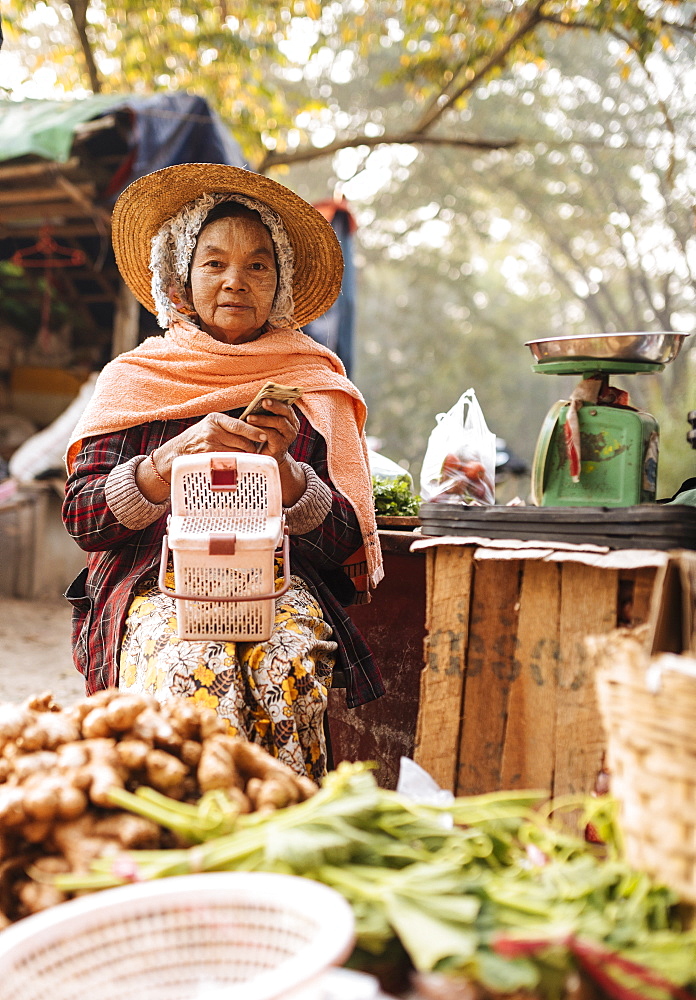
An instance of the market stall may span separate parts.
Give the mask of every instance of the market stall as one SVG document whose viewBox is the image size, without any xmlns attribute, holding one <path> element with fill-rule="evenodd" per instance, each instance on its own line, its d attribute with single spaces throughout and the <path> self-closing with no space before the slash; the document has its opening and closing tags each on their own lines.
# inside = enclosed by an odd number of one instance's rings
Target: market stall
<svg viewBox="0 0 696 1000">
<path fill-rule="evenodd" d="M 187 942 L 203 922 L 203 875 L 273 873 L 327 886 L 351 906 L 354 933 L 333 955 L 373 977 L 372 998 L 380 989 L 412 1000 L 684 1000 L 696 996 L 695 822 L 689 818 L 670 836 L 680 870 L 623 850 L 625 832 L 640 834 L 650 821 L 651 800 L 643 795 L 628 822 L 628 792 L 637 774 L 626 756 L 615 688 L 628 678 L 606 671 L 614 646 L 628 634 L 638 647 L 637 687 L 646 686 L 646 716 L 668 712 L 649 701 L 661 691 L 663 665 L 652 662 L 658 641 L 669 635 L 669 610 L 675 579 L 681 588 L 682 621 L 674 653 L 693 652 L 693 562 L 684 554 L 696 548 L 696 518 L 678 506 L 659 515 L 655 498 L 656 422 L 609 389 L 613 359 L 582 358 L 583 388 L 551 411 L 533 464 L 535 506 L 493 505 L 493 472 L 485 456 L 457 454 L 450 443 L 436 474 L 443 489 L 421 506 L 419 533 L 381 530 L 386 576 L 372 604 L 351 612 L 374 646 L 387 681 L 387 696 L 355 714 L 343 711 L 339 684 L 331 696 L 329 734 L 338 766 L 316 784 L 243 737 L 231 734 L 210 692 L 162 700 L 138 692 L 100 691 L 70 707 L 41 692 L 20 705 L 0 704 L 0 976 L 12 984 L 11 1000 L 46 1000 L 45 975 L 56 977 L 49 994 L 60 999 L 58 969 L 66 968 L 67 1000 L 86 984 L 65 958 L 89 965 L 89 990 L 108 997 L 117 963 L 116 995 L 137 995 L 118 935 L 126 920 L 89 922 L 89 913 L 166 896 L 171 885 L 148 893 L 147 883 L 191 877 L 189 902 L 174 901 L 175 931 Z M 654 768 L 650 740 L 636 740 L 638 766 L 649 761 L 654 800 L 668 813 L 676 757 L 684 750 L 679 789 L 693 798 L 689 769 L 696 758 L 691 695 L 696 667 L 678 669 L 685 722 L 671 728 L 679 745 L 662 748 Z M 141 972 L 157 982 L 153 1000 L 210 1000 L 208 933 L 197 939 L 202 956 L 182 977 L 183 987 L 168 976 L 186 962 L 168 934 L 138 954 Z M 237 460 L 211 465 L 210 484 L 238 495 Z M 240 929 L 228 910 L 205 927 L 231 953 L 230 926 Z M 234 532 L 214 538 L 205 556 L 234 556 Z M 274 600 L 264 595 L 206 594 L 203 603 Z M 117 952 L 103 952 L 78 930 L 100 927 Z M 634 774 L 607 796 L 613 768 Z M 248 963 L 241 980 L 261 978 L 260 961 Z M 664 363 L 621 358 L 620 365 Z M 87 893 L 105 894 L 92 908 Z"/>
<path fill-rule="evenodd" d="M 0 260 L 24 267 L 34 299 L 24 304 L 25 313 L 49 296 L 52 315 L 38 309 L 33 339 L 19 326 L 22 342 L 17 344 L 6 329 L 0 327 L 0 354 L 3 378 L 20 379 L 21 386 L 10 385 L 11 392 L 28 391 L 39 398 L 60 392 L 61 371 L 84 377 L 111 357 L 136 344 L 143 316 L 120 280 L 111 249 L 111 210 L 118 194 L 134 179 L 168 164 L 189 161 L 245 164 L 240 149 L 214 110 L 203 97 L 185 94 L 99 95 L 73 102 L 40 101 L 6 102 L 0 108 Z M 22 294 L 20 275 L 10 270 L 3 273 L 5 324 L 23 311 L 11 300 Z M 48 400 L 53 405 L 42 426 L 59 414 L 66 401 Z M 37 373 L 22 371 L 27 365 L 43 369 L 43 383 L 36 384 Z M 52 370 L 53 379 L 47 379 L 46 367 Z"/>
<path fill-rule="evenodd" d="M 488 496 L 476 501 L 485 474 L 491 479 L 485 450 L 490 438 L 471 390 L 438 424 L 433 434 L 435 455 L 426 455 L 428 497 L 420 509 L 423 537 L 412 548 L 427 555 L 427 633 L 415 757 L 443 786 L 461 795 L 507 788 L 539 787 L 552 797 L 592 792 L 606 753 L 606 739 L 597 704 L 594 675 L 584 646 L 587 636 L 601 636 L 621 626 L 636 629 L 648 622 L 671 552 L 696 549 L 696 508 L 689 500 L 688 480 L 674 503 L 656 503 L 659 428 L 654 417 L 633 407 L 627 392 L 609 384 L 610 375 L 636 376 L 659 372 L 678 357 L 688 335 L 667 331 L 544 338 L 529 343 L 536 371 L 543 375 L 578 375 L 581 379 L 568 398 L 553 405 L 539 433 L 532 469 L 532 505 L 495 506 Z"/>
</svg>

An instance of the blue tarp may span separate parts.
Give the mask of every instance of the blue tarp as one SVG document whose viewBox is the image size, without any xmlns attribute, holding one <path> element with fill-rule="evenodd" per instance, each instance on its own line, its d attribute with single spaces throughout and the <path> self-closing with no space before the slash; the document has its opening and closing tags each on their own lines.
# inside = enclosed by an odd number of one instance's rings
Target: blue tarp
<svg viewBox="0 0 696 1000">
<path fill-rule="evenodd" d="M 354 358 L 355 296 L 355 269 L 352 244 L 355 223 L 346 205 L 339 203 L 333 207 L 333 216 L 330 221 L 341 245 L 344 261 L 344 270 L 341 291 L 334 305 L 324 314 L 304 327 L 304 331 L 317 341 L 335 352 L 342 360 L 349 378 L 352 373 Z"/>
<path fill-rule="evenodd" d="M 134 153 L 130 171 L 125 179 L 119 178 L 118 190 L 110 192 L 114 199 L 127 184 L 143 175 L 167 166 L 187 162 L 224 163 L 241 167 L 248 167 L 240 148 L 217 115 L 202 97 L 185 94 L 155 95 L 146 98 L 130 97 L 111 110 L 130 109 L 134 116 L 132 138 Z"/>
</svg>

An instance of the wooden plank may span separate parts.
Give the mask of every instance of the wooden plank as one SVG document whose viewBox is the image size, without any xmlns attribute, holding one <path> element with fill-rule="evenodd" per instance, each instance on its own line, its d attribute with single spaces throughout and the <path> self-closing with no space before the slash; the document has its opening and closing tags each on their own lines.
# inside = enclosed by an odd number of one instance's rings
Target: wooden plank
<svg viewBox="0 0 696 1000">
<path fill-rule="evenodd" d="M 424 515 L 436 521 L 444 520 L 449 521 L 459 520 L 469 525 L 476 524 L 479 529 L 494 524 L 505 524 L 517 527 L 549 527 L 555 529 L 558 525 L 565 524 L 572 529 L 591 527 L 617 527 L 646 526 L 679 523 L 692 523 L 696 518 L 695 508 L 682 505 L 643 504 L 617 508 L 572 507 L 496 506 L 460 506 L 430 502 L 424 502 L 418 511 L 422 521 Z"/>
<path fill-rule="evenodd" d="M 508 702 L 511 684 L 519 673 L 519 664 L 516 654 L 516 637 L 519 599 L 520 560 L 496 560 L 486 559 L 475 563 L 471 609 L 456 792 L 461 795 L 485 793 L 501 788 L 503 753 L 507 724 Z"/>
<path fill-rule="evenodd" d="M 683 651 L 687 653 L 696 654 L 696 553 L 689 551 L 682 551 L 677 554 L 679 566 L 682 595 L 682 631 Z"/>
<path fill-rule="evenodd" d="M 551 796 L 554 782 L 556 723 L 556 690 L 559 650 L 560 604 L 560 567 L 558 563 L 531 560 L 524 562 L 517 629 L 516 658 L 519 666 L 518 673 L 511 686 L 500 783 L 503 788 L 545 789 Z"/>
<path fill-rule="evenodd" d="M 63 174 L 72 173 L 80 167 L 80 160 L 74 157 L 59 166 L 53 161 L 44 161 L 36 163 L 28 163 L 24 162 L 17 165 L 0 166 L 0 183 L 6 183 L 18 180 L 24 182 L 30 178 L 36 178 L 48 175 L 53 175 L 58 168 Z"/>
<path fill-rule="evenodd" d="M 56 177 L 50 185 L 39 187 L 6 188 L 0 192 L 0 204 L 4 205 L 28 203 L 32 204 L 55 201 L 62 197 L 62 191 L 56 191 L 56 184 L 74 200 L 86 207 L 91 206 L 91 199 L 96 193 L 96 185 L 92 183 L 81 183 L 76 185 L 61 177 Z"/>
<path fill-rule="evenodd" d="M 112 344 L 112 358 L 137 346 L 139 333 L 140 305 L 124 281 L 120 281 L 120 285 L 114 317 Z"/>
<path fill-rule="evenodd" d="M 613 549 L 636 549 L 636 530 L 640 531 L 640 548 L 662 551 L 692 546 L 696 548 L 696 516 L 692 518 L 690 523 L 654 525 L 648 530 L 640 526 L 630 528 L 624 533 L 591 528 L 576 531 L 566 530 L 561 526 L 558 531 L 536 526 L 522 527 L 512 525 L 487 527 L 482 525 L 477 527 L 470 525 L 462 526 L 459 521 L 435 521 L 424 515 L 422 519 L 422 534 L 427 537 L 448 536 L 474 536 L 508 540 L 532 541 L 551 549 L 559 543 L 586 544 L 609 547 Z"/>
<path fill-rule="evenodd" d="M 71 201 L 67 201 L 56 192 L 54 201 L 39 204 L 29 203 L 21 205 L 3 206 L 2 213 L 3 221 L 24 219 L 30 222 L 53 225 L 55 218 L 92 218 L 93 214 L 81 206 Z"/>
<path fill-rule="evenodd" d="M 77 124 L 73 130 L 76 142 L 89 137 L 95 133 L 111 129 L 116 127 L 117 119 L 114 114 L 106 115 Z"/>
<path fill-rule="evenodd" d="M 681 613 L 682 603 L 681 581 L 676 558 L 670 558 L 666 565 L 658 569 L 655 582 L 654 599 L 650 612 L 648 650 L 652 655 L 663 652 L 672 652 L 680 655 L 683 650 Z"/>
<path fill-rule="evenodd" d="M 433 605 L 432 596 L 434 593 L 434 582 L 436 573 L 437 559 L 437 555 L 440 550 L 439 548 L 434 548 L 426 551 L 425 581 L 426 593 L 429 599 L 426 599 L 425 624 L 426 633 L 431 631 L 431 609 Z M 425 653 L 427 648 L 424 644 L 424 662 L 428 662 Z M 427 643 L 427 633 L 425 642 Z"/>
<path fill-rule="evenodd" d="M 424 642 L 425 665 L 421 675 L 419 708 L 416 729 L 414 760 L 429 773 L 440 786 L 455 792 L 461 707 L 468 636 L 471 583 L 473 568 L 473 549 L 461 546 L 442 546 L 429 551 L 426 566 L 427 612 L 427 633 Z"/>
<path fill-rule="evenodd" d="M 58 240 L 65 238 L 76 238 L 84 236 L 96 237 L 100 235 L 93 221 L 85 223 L 51 225 L 51 236 Z M 33 228 L 21 223 L 17 225 L 7 225 L 3 212 L 3 218 L 0 222 L 0 237 L 26 240 L 38 238 L 39 232 L 44 222 L 37 223 Z"/>
<path fill-rule="evenodd" d="M 94 202 L 95 185 L 76 184 L 59 174 L 56 177 L 56 185 L 78 205 L 84 208 L 86 212 L 90 213 L 96 221 L 100 221 L 108 231 L 111 226 L 111 212 Z"/>
<path fill-rule="evenodd" d="M 618 611 L 618 571 L 567 562 L 562 564 L 561 578 L 558 680 L 556 722 L 556 758 L 553 797 L 569 794 L 586 794 L 593 790 L 606 745 L 596 697 L 593 666 L 584 645 L 585 638 L 589 635 L 606 633 L 616 627 Z"/>
</svg>

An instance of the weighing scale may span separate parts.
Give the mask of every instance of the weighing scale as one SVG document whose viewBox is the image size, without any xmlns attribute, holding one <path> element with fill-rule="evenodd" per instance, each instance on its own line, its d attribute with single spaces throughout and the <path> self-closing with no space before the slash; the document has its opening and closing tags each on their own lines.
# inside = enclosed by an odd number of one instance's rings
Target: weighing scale
<svg viewBox="0 0 696 1000">
<path fill-rule="evenodd" d="M 569 399 L 556 402 L 546 416 L 537 441 L 532 468 L 532 502 L 538 506 L 555 507 L 626 507 L 655 502 L 659 446 L 659 428 L 654 416 L 631 406 L 627 393 L 610 385 L 609 376 L 659 372 L 678 355 L 688 334 L 639 332 L 550 338 L 526 342 L 536 360 L 531 369 L 541 374 L 580 375 L 581 380 Z"/>
</svg>

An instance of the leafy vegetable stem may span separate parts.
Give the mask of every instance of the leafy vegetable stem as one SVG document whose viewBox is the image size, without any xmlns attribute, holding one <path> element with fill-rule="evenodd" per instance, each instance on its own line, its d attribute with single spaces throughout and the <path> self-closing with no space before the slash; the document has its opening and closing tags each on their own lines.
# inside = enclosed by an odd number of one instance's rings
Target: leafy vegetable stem
<svg viewBox="0 0 696 1000">
<path fill-rule="evenodd" d="M 198 815 L 195 809 L 183 803 L 173 805 L 174 801 L 164 796 L 159 796 L 160 802 L 154 795 L 146 796 L 129 792 L 121 788 L 113 787 L 108 794 L 109 801 L 114 805 L 151 820 L 168 829 L 172 830 L 188 840 L 193 841 L 202 839 L 196 821 Z"/>
</svg>

